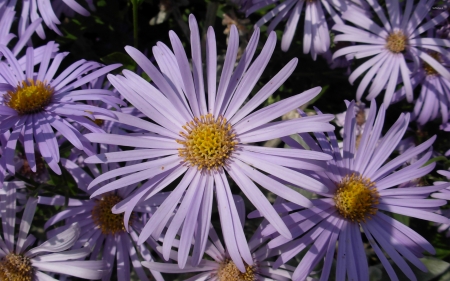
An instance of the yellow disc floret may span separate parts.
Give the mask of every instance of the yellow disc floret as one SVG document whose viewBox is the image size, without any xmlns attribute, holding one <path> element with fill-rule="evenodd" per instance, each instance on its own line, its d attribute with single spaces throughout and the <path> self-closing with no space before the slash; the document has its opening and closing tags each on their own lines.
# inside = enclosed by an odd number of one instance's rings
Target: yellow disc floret
<svg viewBox="0 0 450 281">
<path fill-rule="evenodd" d="M 237 143 L 235 140 L 235 134 L 233 134 L 231 126 L 224 117 L 220 116 L 216 119 L 214 118 L 212 114 L 207 114 L 188 122 L 183 127 L 184 131 L 180 132 L 180 136 L 184 139 L 176 141 L 184 147 L 179 149 L 179 157 L 185 158 L 183 159 L 192 166 L 197 166 L 199 170 L 204 168 L 208 170 L 216 169 L 224 165 L 227 158 L 229 158 Z"/>
<path fill-rule="evenodd" d="M 30 79 L 29 81 L 22 81 L 22 85 L 18 85 L 14 91 L 8 91 L 4 96 L 5 104 L 9 107 L 16 110 L 20 115 L 33 113 L 41 111 L 46 106 L 50 103 L 55 90 L 44 82 L 39 81 L 35 81 Z"/>
<path fill-rule="evenodd" d="M 124 214 L 115 214 L 111 212 L 112 207 L 118 203 L 123 200 L 120 196 L 113 194 L 103 196 L 100 200 L 98 200 L 92 211 L 92 217 L 95 223 L 95 224 L 99 226 L 103 234 L 107 235 L 111 234 L 113 235 L 117 233 L 122 232 L 126 230 L 124 224 Z M 134 219 L 134 214 L 132 214 L 130 220 L 130 225 Z"/>
<path fill-rule="evenodd" d="M 217 272 L 217 279 L 220 281 L 256 281 L 256 277 L 257 269 L 256 265 L 251 266 L 249 265 L 245 265 L 245 272 L 241 272 L 236 266 L 234 262 L 228 258 L 221 263 Z"/>
<path fill-rule="evenodd" d="M 371 215 L 375 215 L 377 211 L 377 206 L 379 202 L 379 194 L 373 182 L 368 179 L 353 174 L 345 176 L 337 186 L 337 190 L 334 196 L 335 205 L 340 215 L 349 220 L 356 222 L 360 222 L 370 218 Z"/>
<path fill-rule="evenodd" d="M 407 38 L 402 31 L 397 31 L 388 35 L 387 39 L 386 40 L 386 48 L 390 50 L 391 52 L 395 53 L 399 53 L 404 51 L 406 47 L 407 43 Z"/>
<path fill-rule="evenodd" d="M 33 270 L 30 259 L 22 255 L 18 255 L 13 253 L 10 253 L 4 257 L 0 261 L 0 280 L 5 281 L 33 281 Z"/>
</svg>

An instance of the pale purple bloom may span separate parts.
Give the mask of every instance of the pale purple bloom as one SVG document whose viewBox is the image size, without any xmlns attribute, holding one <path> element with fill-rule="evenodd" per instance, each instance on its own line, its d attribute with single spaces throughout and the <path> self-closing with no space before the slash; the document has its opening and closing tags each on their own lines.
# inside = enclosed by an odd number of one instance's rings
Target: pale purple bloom
<svg viewBox="0 0 450 281">
<path fill-rule="evenodd" d="M 0 49 L 8 62 L 0 62 L 0 75 L 7 83 L 0 83 L 0 132 L 11 131 L 3 156 L 7 169 L 14 174 L 15 170 L 13 161 L 16 145 L 19 139 L 23 144 L 26 157 L 32 170 L 36 172 L 35 147 L 36 142 L 40 153 L 55 173 L 62 174 L 58 165 L 59 159 L 59 148 L 53 128 L 60 133 L 77 148 L 86 150 L 90 145 L 86 138 L 69 123 L 74 122 L 81 124 L 92 132 L 104 132 L 97 125 L 87 118 L 94 119 L 93 114 L 103 114 L 114 118 L 113 112 L 97 107 L 84 104 L 78 101 L 95 100 L 101 100 L 105 102 L 123 104 L 122 100 L 110 95 L 109 91 L 96 89 L 76 90 L 77 88 L 110 71 L 120 66 L 118 65 L 103 66 L 99 63 L 82 60 L 74 63 L 55 77 L 55 73 L 58 69 L 62 60 L 68 53 L 53 54 L 55 42 L 50 42 L 45 47 L 41 55 L 42 59 L 37 74 L 33 70 L 34 58 L 34 48 L 27 48 L 25 70 L 22 69 L 19 62 L 5 46 L 0 45 Z"/>
<path fill-rule="evenodd" d="M 442 12 L 427 22 L 423 22 L 434 1 L 421 1 L 415 6 L 412 0 L 406 0 L 403 6 L 396 0 L 386 2 L 389 20 L 386 16 L 384 11 L 376 0 L 369 0 L 368 2 L 381 22 L 381 26 L 357 10 L 349 9 L 341 17 L 358 27 L 339 23 L 335 24 L 332 29 L 343 33 L 335 37 L 335 41 L 357 42 L 359 44 L 341 49 L 334 53 L 333 59 L 345 55 L 358 59 L 371 57 L 352 72 L 349 78 L 351 84 L 364 73 L 366 73 L 358 87 L 356 97 L 359 102 L 370 82 L 371 84 L 367 99 L 372 100 L 385 88 L 384 101 L 386 108 L 391 103 L 397 83 L 402 80 L 404 84 L 406 97 L 410 103 L 413 99 L 413 91 L 410 79 L 411 69 L 407 66 L 406 58 L 414 61 L 414 71 L 419 65 L 419 58 L 426 62 L 445 78 L 450 79 L 450 72 L 441 65 L 438 61 L 428 54 L 427 50 L 436 51 L 445 57 L 450 55 L 449 51 L 444 48 L 450 46 L 450 41 L 438 38 L 422 38 L 421 35 L 448 17 L 448 12 Z"/>
<path fill-rule="evenodd" d="M 265 219 L 258 228 L 248 243 L 251 254 L 254 261 L 253 265 L 246 265 L 245 269 L 245 273 L 241 273 L 231 259 L 227 250 L 222 244 L 217 233 L 213 227 L 210 228 L 209 234 L 209 238 L 207 242 L 205 252 L 209 259 L 205 258 L 201 260 L 198 266 L 187 265 L 181 270 L 177 264 L 170 263 L 142 262 L 142 265 L 153 270 L 165 273 L 185 273 L 196 272 L 197 274 L 192 277 L 184 280 L 187 281 L 199 281 L 204 280 L 217 281 L 228 280 L 226 281 L 249 280 L 284 281 L 290 281 L 292 277 L 292 273 L 295 268 L 288 265 L 283 266 L 277 269 L 272 268 L 273 262 L 266 259 L 275 251 L 267 248 L 267 243 L 268 238 L 262 238 L 261 233 L 264 226 L 268 226 Z M 236 195 L 235 200 L 237 205 L 240 218 L 239 224 L 245 225 L 245 208 L 242 198 Z M 170 251 L 170 258 L 177 262 L 178 256 L 176 251 Z M 177 239 L 175 245 L 178 246 L 179 242 Z M 193 257 L 188 257 L 189 261 Z"/>
<path fill-rule="evenodd" d="M 449 119 L 450 101 L 450 80 L 437 73 L 429 64 L 421 63 L 419 68 L 411 77 L 411 83 L 413 90 L 420 85 L 420 94 L 418 98 L 415 102 L 414 110 L 412 114 L 412 120 L 416 120 L 420 125 L 424 125 L 428 122 L 440 117 L 442 124 L 448 123 Z M 405 97 L 406 93 L 404 86 L 395 95 L 394 100 L 396 101 Z M 443 67 L 448 71 L 450 71 L 449 60 L 443 57 L 439 59 Z"/>
<path fill-rule="evenodd" d="M 447 200 L 450 200 L 450 188 L 440 190 L 440 191 L 431 195 L 435 198 L 439 198 Z M 450 237 L 450 222 L 446 222 L 448 223 L 443 223 L 439 225 L 438 232 L 441 232 L 446 231 L 446 237 Z M 444 176 L 448 179 L 450 179 L 450 171 L 441 170 L 437 172 Z M 444 210 L 440 210 L 440 213 L 444 216 L 448 218 L 450 218 L 450 209 L 446 209 Z M 433 183 L 436 185 L 446 183 L 441 181 L 437 181 Z"/>
<path fill-rule="evenodd" d="M 260 171 L 275 173 L 291 182 L 302 182 L 302 187 L 309 190 L 324 192 L 324 185 L 301 173 L 295 172 L 287 174 L 288 168 L 296 158 L 296 166 L 304 169 L 323 170 L 322 163 L 330 157 L 322 153 L 312 152 L 293 154 L 283 149 L 254 146 L 247 144 L 268 140 L 298 132 L 305 132 L 329 130 L 334 127 L 327 123 L 333 115 L 313 116 L 285 121 L 269 122 L 306 103 L 321 91 L 318 87 L 276 103 L 252 113 L 262 103 L 288 78 L 295 68 L 298 59 L 292 60 L 250 99 L 250 94 L 270 59 L 276 43 L 276 33 L 271 33 L 259 56 L 252 62 L 259 38 L 259 29 L 255 31 L 243 55 L 234 69 L 240 38 L 236 27 L 232 25 L 227 53 L 221 75 L 217 82 L 217 54 L 215 36 L 212 26 L 208 29 L 206 41 L 206 76 L 204 77 L 201 58 L 200 35 L 195 17 L 191 14 L 189 21 L 191 32 L 192 70 L 180 40 L 174 32 L 169 33 L 174 53 L 160 41 L 153 49 L 153 54 L 158 64 L 159 70 L 139 51 L 129 46 L 124 48 L 152 80 L 157 88 L 129 70 L 123 70 L 124 76 L 107 76 L 111 83 L 127 100 L 155 123 L 124 114 L 117 114 L 118 121 L 145 130 L 145 133 L 124 135 L 86 134 L 86 138 L 93 142 L 143 148 L 139 151 L 128 151 L 102 154 L 85 159 L 87 163 L 105 163 L 141 159 L 148 159 L 144 163 L 108 172 L 95 179 L 90 186 L 120 175 L 129 174 L 100 188 L 93 196 L 121 188 L 125 183 L 130 184 L 147 180 L 142 186 L 112 210 L 117 213 L 126 212 L 125 219 L 138 203 L 152 197 L 179 177 L 181 181 L 147 223 L 140 236 L 139 243 L 144 241 L 151 235 L 157 240 L 167 225 L 163 246 L 163 256 L 168 259 L 175 236 L 181 231 L 180 249 L 178 261 L 181 267 L 185 266 L 193 236 L 199 242 L 195 243 L 192 262 L 194 266 L 200 262 L 206 245 L 210 222 L 213 198 L 215 192 L 225 241 L 230 256 L 243 272 L 244 266 L 241 256 L 247 264 L 254 264 L 242 228 L 237 222 L 237 213 L 226 174 L 234 180 L 251 202 L 276 228 L 283 235 L 289 237 L 290 233 L 267 199 L 254 182 L 277 195 L 304 206 L 310 206 L 310 201 L 293 190 L 274 181 Z M 178 206 L 178 211 L 169 223 L 172 213 Z"/>
<path fill-rule="evenodd" d="M 61 24 L 61 23 L 54 11 L 52 1 L 48 0 L 30 0 L 26 1 L 22 1 L 22 9 L 19 22 L 19 37 L 21 37 L 25 32 L 30 23 L 35 21 L 37 19 L 42 18 L 46 26 L 57 33 L 57 34 L 62 36 L 62 32 L 58 29 L 57 25 Z M 74 0 L 56 0 L 59 2 L 63 2 L 74 11 L 81 15 L 86 16 L 90 15 L 89 11 L 87 10 L 76 1 Z M 42 24 L 39 24 L 36 31 L 40 38 L 45 39 L 45 33 Z M 16 0 L 11 0 L 9 5 L 16 5 Z"/>
<path fill-rule="evenodd" d="M 261 18 L 255 25 L 259 27 L 271 20 L 272 21 L 268 28 L 268 32 L 273 31 L 280 21 L 287 20 L 285 29 L 282 36 L 281 49 L 286 52 L 292 43 L 303 8 L 305 12 L 304 28 L 302 45 L 304 54 L 311 53 L 311 57 L 315 60 L 318 54 L 326 53 L 330 46 L 330 37 L 329 30 L 324 10 L 329 14 L 335 23 L 343 23 L 339 15 L 347 10 L 349 2 L 342 0 L 322 0 L 318 1 L 300 0 L 288 0 L 278 3 L 278 0 L 254 0 L 252 6 L 246 10 L 247 15 L 273 4 L 276 4 L 275 8 L 270 11 Z"/>
<path fill-rule="evenodd" d="M 147 261 L 152 261 L 153 257 L 147 248 L 147 244 L 156 251 L 157 242 L 150 237 L 145 244 L 134 246 L 137 242 L 138 236 L 144 225 L 140 214 L 134 212 L 129 222 L 128 233 L 124 228 L 123 215 L 109 214 L 105 213 L 114 205 L 116 201 L 126 197 L 135 189 L 136 184 L 121 189 L 116 192 L 111 192 L 101 197 L 84 200 L 70 198 L 67 208 L 49 219 L 44 226 L 45 229 L 61 221 L 65 221 L 66 225 L 50 231 L 51 234 L 61 233 L 74 223 L 79 223 L 81 234 L 72 248 L 92 247 L 92 253 L 89 258 L 92 261 L 97 259 L 99 254 L 106 263 L 106 271 L 101 279 L 105 281 L 111 280 L 115 262 L 120 265 L 117 269 L 118 280 L 130 280 L 130 274 L 132 269 L 141 281 L 149 280 L 140 262 L 140 257 Z M 96 189 L 87 190 L 87 186 L 94 179 L 74 162 L 66 159 L 61 159 L 61 164 L 73 177 L 79 189 L 91 195 Z M 65 205 L 65 197 L 61 196 L 47 197 L 40 196 L 38 203 L 50 205 L 61 206 Z M 94 165 L 88 165 L 93 176 L 98 176 L 102 173 Z M 154 278 L 159 281 L 163 281 L 161 274 L 157 272 L 152 272 Z M 145 202 L 150 206 L 154 205 L 156 199 Z M 103 174 L 108 171 L 108 167 L 102 167 Z M 156 208 L 150 208 L 152 212 Z"/>
<path fill-rule="evenodd" d="M 336 255 L 336 281 L 352 280 L 365 281 L 369 280 L 369 268 L 362 240 L 360 227 L 392 280 L 398 280 L 391 264 L 386 257 L 385 252 L 409 279 L 416 280 L 414 273 L 404 259 L 424 271 L 428 271 L 419 258 L 423 256 L 422 252 L 436 253 L 433 246 L 416 232 L 384 212 L 399 214 L 440 223 L 449 223 L 448 219 L 436 213 L 439 207 L 446 204 L 446 200 L 438 199 L 428 199 L 428 194 L 450 187 L 449 183 L 432 186 L 420 186 L 397 188 L 400 184 L 428 174 L 435 167 L 435 163 L 424 166 L 432 154 L 431 147 L 435 136 L 418 146 L 408 149 L 404 153 L 389 161 L 389 157 L 402 138 L 409 124 L 409 115 L 402 113 L 393 126 L 381 137 L 385 114 L 384 104 L 376 115 L 376 102 L 372 102 L 364 131 L 358 149 L 355 148 L 356 134 L 355 105 L 353 101 L 349 104 L 344 127 L 344 150 L 340 153 L 334 132 L 315 134 L 318 142 L 306 134 L 299 134 L 310 148 L 317 151 L 323 151 L 333 156 L 333 160 L 328 161 L 328 169 L 324 172 L 316 172 L 313 176 L 327 185 L 329 191 L 321 194 L 321 198 L 312 200 L 315 207 L 304 209 L 292 203 L 273 205 L 277 211 L 287 213 L 283 219 L 290 228 L 293 240 L 277 234 L 268 244 L 270 248 L 276 248 L 282 253 L 275 263 L 275 268 L 285 263 L 310 246 L 293 275 L 293 280 L 302 281 L 320 261 L 325 260 L 320 280 L 329 280 L 330 268 Z M 404 162 L 427 150 L 420 159 L 409 166 L 401 167 Z M 301 146 L 290 138 L 283 138 L 289 146 L 303 150 Z M 262 231 L 265 236 L 275 234 L 276 230 L 272 225 Z"/>
<path fill-rule="evenodd" d="M 48 240 L 36 247 L 29 249 L 37 241 L 33 235 L 28 235 L 36 209 L 37 199 L 29 198 L 25 208 L 19 228 L 17 239 L 15 237 L 16 213 L 16 188 L 5 188 L 5 194 L 0 202 L 0 206 L 2 211 L 2 217 L 3 239 L 0 244 L 0 279 L 5 280 L 27 280 L 27 279 L 39 281 L 57 281 L 43 272 L 48 272 L 67 275 L 87 279 L 99 279 L 103 275 L 104 261 L 79 261 L 91 253 L 91 249 L 85 247 L 73 250 L 69 250 L 77 240 L 80 234 L 80 226 L 76 223 L 71 225 L 64 231 Z M 20 265 L 20 271 L 13 272 L 14 268 Z"/>
</svg>

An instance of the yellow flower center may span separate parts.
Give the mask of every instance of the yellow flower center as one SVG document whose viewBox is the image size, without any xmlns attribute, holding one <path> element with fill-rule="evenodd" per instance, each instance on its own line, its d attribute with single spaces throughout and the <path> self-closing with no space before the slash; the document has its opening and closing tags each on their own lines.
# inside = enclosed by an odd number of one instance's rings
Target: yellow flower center
<svg viewBox="0 0 450 281">
<path fill-rule="evenodd" d="M 182 132 L 179 133 L 183 140 L 177 140 L 178 143 L 183 145 L 183 148 L 178 149 L 179 153 L 179 156 L 184 158 L 186 162 L 193 166 L 197 166 L 199 170 L 204 168 L 208 170 L 217 169 L 225 164 L 225 160 L 229 158 L 237 143 L 235 140 L 235 134 L 233 134 L 231 126 L 224 117 L 220 116 L 216 119 L 211 115 L 213 114 L 201 115 L 200 118 L 195 117 L 193 121 L 187 122 L 183 129 L 188 133 Z"/>
<path fill-rule="evenodd" d="M 423 68 L 428 76 L 433 76 L 438 74 L 438 73 L 432 66 L 425 62 L 423 62 Z M 429 53 L 430 56 L 439 62 L 442 63 L 442 60 L 439 53 L 437 52 L 433 52 Z"/>
<path fill-rule="evenodd" d="M 122 232 L 126 230 L 124 224 L 124 214 L 115 214 L 111 212 L 112 207 L 119 203 L 123 199 L 119 196 L 114 194 L 111 194 L 104 196 L 99 200 L 98 200 L 92 211 L 92 216 L 95 224 L 99 226 L 103 234 L 107 235 L 111 234 L 113 235 L 117 233 Z M 134 218 L 134 213 L 132 213 L 130 220 L 130 226 Z"/>
<path fill-rule="evenodd" d="M 0 261 L 0 280 L 5 281 L 31 281 L 33 278 L 33 270 L 30 259 L 24 256 L 15 254 L 10 252 L 7 256 L 3 257 Z"/>
<path fill-rule="evenodd" d="M 368 179 L 353 174 L 345 176 L 337 186 L 337 190 L 334 196 L 335 205 L 340 215 L 354 222 L 361 222 L 371 218 L 370 215 L 375 215 L 377 211 L 377 206 L 379 202 L 379 194 L 375 186 L 375 184 Z"/>
<path fill-rule="evenodd" d="M 397 31 L 388 35 L 387 39 L 386 40 L 386 48 L 390 50 L 391 52 L 395 53 L 399 53 L 405 50 L 407 44 L 407 40 L 408 38 L 404 35 L 402 31 Z"/>
<path fill-rule="evenodd" d="M 41 111 L 46 106 L 51 102 L 52 96 L 55 90 L 44 82 L 39 81 L 35 81 L 30 79 L 29 81 L 22 81 L 22 85 L 18 85 L 14 91 L 7 91 L 4 96 L 5 104 L 11 108 L 16 110 L 20 115 L 33 113 Z"/>
<path fill-rule="evenodd" d="M 254 266 L 246 265 L 245 267 L 246 271 L 244 273 L 240 271 L 232 260 L 227 258 L 221 263 L 217 272 L 217 279 L 220 281 L 256 281 L 257 266 L 253 265 Z"/>
</svg>

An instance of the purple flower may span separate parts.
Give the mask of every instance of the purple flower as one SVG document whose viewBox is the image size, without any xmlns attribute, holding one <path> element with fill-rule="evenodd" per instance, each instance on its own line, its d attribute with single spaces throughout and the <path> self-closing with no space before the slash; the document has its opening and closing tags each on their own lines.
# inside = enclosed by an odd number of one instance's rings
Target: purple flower
<svg viewBox="0 0 450 281">
<path fill-rule="evenodd" d="M 66 250 L 72 247 L 77 240 L 80 234 L 80 226 L 76 223 L 71 225 L 64 231 L 48 240 L 36 247 L 29 249 L 34 243 L 36 239 L 33 235 L 28 235 L 36 209 L 37 201 L 36 199 L 29 198 L 25 208 L 18 232 L 17 240 L 15 240 L 16 208 L 16 188 L 5 188 L 5 194 L 0 202 L 2 213 L 3 240 L 0 244 L 0 279 L 5 281 L 22 280 L 55 280 L 42 271 L 73 276 L 86 279 L 99 279 L 103 275 L 104 261 L 79 261 L 89 254 L 91 250 L 85 247 L 73 250 Z"/>
<path fill-rule="evenodd" d="M 28 1 L 22 1 L 22 10 L 19 22 L 19 37 L 22 37 L 26 30 L 28 26 L 30 21 L 33 22 L 38 18 L 42 18 L 46 26 L 57 33 L 58 35 L 62 36 L 62 32 L 58 29 L 57 25 L 61 24 L 53 9 L 52 4 L 50 0 L 30 0 Z M 76 1 L 74 0 L 59 0 L 55 2 L 63 2 L 74 11 L 84 16 L 89 16 L 90 14 L 88 10 L 87 10 Z M 39 25 L 36 31 L 40 38 L 45 39 L 45 33 L 41 23 Z M 11 1 L 15 4 L 16 0 Z"/>
<path fill-rule="evenodd" d="M 250 98 L 250 94 L 266 66 L 275 47 L 276 39 L 275 33 L 271 33 L 259 56 L 251 63 L 258 43 L 259 30 L 255 31 L 246 50 L 233 72 L 239 44 L 237 29 L 234 25 L 231 29 L 228 49 L 218 87 L 216 87 L 217 55 L 215 36 L 211 26 L 207 33 L 207 44 L 206 77 L 203 76 L 199 31 L 195 17 L 191 15 L 189 21 L 191 30 L 192 70 L 180 40 L 173 31 L 169 33 L 174 53 L 160 41 L 153 49 L 153 54 L 158 64 L 160 71 L 139 51 L 131 47 L 124 48 L 152 80 L 156 88 L 139 76 L 127 70 L 123 71 L 124 76 L 107 76 L 111 83 L 127 100 L 155 123 L 151 123 L 129 115 L 117 114 L 117 121 L 143 129 L 146 133 L 123 135 L 86 134 L 91 142 L 145 148 L 138 151 L 128 151 L 102 154 L 85 159 L 87 163 L 107 163 L 143 159 L 147 162 L 105 173 L 91 182 L 90 187 L 116 176 L 130 174 L 98 189 L 93 197 L 120 188 L 125 184 L 131 184 L 147 180 L 141 187 L 112 209 L 117 213 L 130 213 L 138 203 L 153 196 L 182 175 L 181 181 L 147 223 L 140 235 L 139 244 L 151 235 L 157 240 L 168 223 L 168 227 L 163 243 L 163 256 L 169 258 L 170 250 L 177 233 L 181 232 L 179 257 L 178 261 L 181 267 L 185 266 L 192 240 L 196 235 L 192 262 L 194 266 L 199 263 L 205 249 L 210 223 L 213 196 L 215 191 L 225 241 L 231 257 L 241 271 L 246 270 L 241 257 L 251 266 L 253 262 L 242 228 L 237 222 L 237 215 L 228 181 L 227 174 L 234 180 L 255 207 L 260 210 L 282 235 L 290 236 L 289 231 L 264 195 L 253 182 L 280 196 L 303 206 L 310 206 L 310 201 L 295 191 L 272 180 L 257 169 L 270 173 L 276 173 L 290 182 L 301 182 L 305 189 L 324 192 L 324 185 L 309 177 L 297 172 L 286 174 L 287 168 L 296 159 L 302 168 L 323 170 L 322 163 L 330 157 L 322 153 L 310 152 L 294 154 L 283 149 L 252 146 L 248 143 L 264 141 L 298 132 L 304 132 L 329 130 L 334 127 L 327 123 L 333 115 L 313 116 L 285 121 L 269 122 L 311 100 L 321 91 L 318 87 L 251 113 L 273 93 L 289 77 L 298 62 L 294 58 L 258 92 Z M 171 215 L 178 206 L 176 214 L 171 220 Z"/>
<path fill-rule="evenodd" d="M 110 96 L 108 91 L 95 89 L 79 90 L 75 89 L 108 72 L 120 66 L 118 65 L 103 66 L 95 62 L 88 62 L 81 60 L 71 65 L 55 78 L 55 74 L 67 53 L 53 54 L 55 42 L 49 42 L 40 54 L 41 60 L 38 73 L 33 72 L 33 63 L 35 59 L 34 48 L 27 48 L 25 66 L 22 68 L 19 62 L 5 46 L 0 45 L 0 49 L 8 63 L 0 62 L 0 75 L 7 83 L 0 83 L 0 132 L 11 131 L 3 156 L 5 160 L 7 169 L 14 174 L 15 168 L 13 162 L 14 154 L 18 138 L 23 142 L 26 157 L 32 171 L 36 173 L 35 142 L 38 147 L 41 155 L 55 173 L 60 174 L 59 161 L 59 147 L 52 126 L 77 148 L 82 149 L 91 145 L 69 122 L 77 122 L 91 131 L 104 132 L 88 118 L 94 119 L 93 114 L 115 115 L 110 111 L 78 102 L 85 100 L 102 100 L 123 103 L 120 99 Z"/>
<path fill-rule="evenodd" d="M 213 227 L 210 228 L 209 235 L 205 252 L 210 259 L 202 259 L 197 267 L 187 265 L 181 270 L 177 264 L 168 263 L 146 262 L 142 262 L 142 265 L 153 270 L 165 273 L 184 273 L 197 272 L 198 274 L 186 280 L 236 281 L 247 280 L 266 280 L 291 281 L 292 273 L 295 268 L 287 265 L 277 269 L 272 268 L 273 262 L 266 260 L 274 251 L 267 248 L 266 243 L 268 239 L 261 236 L 261 231 L 267 224 L 267 220 L 262 223 L 248 243 L 251 254 L 254 261 L 252 265 L 245 264 L 245 271 L 241 272 L 230 257 L 228 251 L 221 243 L 218 235 Z M 242 198 L 236 195 L 235 200 L 239 211 L 240 221 L 243 227 L 245 221 L 245 207 Z M 177 261 L 178 257 L 177 252 L 171 250 L 170 258 Z M 176 246 L 180 241 L 176 241 Z M 189 261 L 193 257 L 188 257 Z"/>
<path fill-rule="evenodd" d="M 441 75 L 432 67 L 428 64 L 422 62 L 416 72 L 414 72 L 410 79 L 413 90 L 420 85 L 420 94 L 418 98 L 415 102 L 414 110 L 412 115 L 412 119 L 417 121 L 420 125 L 424 125 L 428 122 L 433 120 L 440 116 L 443 124 L 448 123 L 449 119 L 448 115 L 450 106 L 450 80 L 449 80 Z M 442 57 L 436 52 L 432 52 L 430 55 L 440 63 L 448 71 L 450 71 L 450 61 L 446 58 Z M 393 100 L 396 101 L 403 99 L 406 95 L 405 86 L 395 93 Z"/>
<path fill-rule="evenodd" d="M 410 77 L 410 71 L 405 59 L 410 59 L 414 61 L 414 69 L 419 67 L 419 57 L 445 78 L 450 80 L 450 72 L 446 69 L 435 59 L 427 53 L 426 49 L 439 52 L 444 57 L 450 55 L 449 51 L 442 47 L 450 47 L 450 41 L 438 38 L 423 38 L 419 36 L 429 30 L 449 16 L 447 12 L 441 13 L 432 19 L 422 24 L 434 1 L 421 1 L 413 8 L 413 0 L 407 0 L 403 11 L 397 0 L 386 2 L 389 20 L 376 0 L 368 1 L 382 24 L 381 26 L 357 10 L 349 9 L 341 17 L 358 27 L 337 23 L 332 29 L 343 33 L 335 37 L 335 41 L 341 41 L 356 42 L 360 44 L 343 48 L 334 53 L 333 59 L 345 55 L 358 59 L 372 57 L 353 71 L 349 78 L 351 85 L 361 74 L 366 73 L 358 87 L 356 97 L 359 102 L 363 94 L 370 82 L 372 82 L 367 99 L 372 100 L 385 88 L 384 103 L 386 107 L 391 103 L 397 83 L 402 80 L 405 88 L 406 98 L 410 103 L 413 99 L 413 92 Z"/>
<path fill-rule="evenodd" d="M 330 46 L 330 36 L 328 26 L 323 8 L 328 12 L 335 23 L 343 23 L 338 14 L 345 12 L 348 8 L 348 1 L 340 0 L 324 0 L 316 1 L 294 0 L 287 0 L 276 5 L 276 7 L 263 16 L 255 25 L 259 27 L 274 18 L 268 28 L 268 32 L 272 32 L 281 20 L 287 19 L 286 26 L 282 37 L 281 48 L 284 52 L 288 50 L 294 37 L 301 14 L 304 6 L 305 12 L 305 18 L 303 38 L 303 50 L 304 54 L 311 52 L 311 57 L 315 60 L 318 54 L 326 53 Z M 266 0 L 264 1 L 253 1 L 253 5 L 245 11 L 248 15 L 258 10 L 277 3 L 279 0 Z"/>
<path fill-rule="evenodd" d="M 334 133 L 316 134 L 317 142 L 308 134 L 299 134 L 309 147 L 317 151 L 323 151 L 333 156 L 333 160 L 328 161 L 328 169 L 324 172 L 315 173 L 314 177 L 328 186 L 329 191 L 321 194 L 321 198 L 312 200 L 315 207 L 308 209 L 302 209 L 292 203 L 274 205 L 275 209 L 286 214 L 283 219 L 290 228 L 293 240 L 277 234 L 275 238 L 268 243 L 269 248 L 275 248 L 282 253 L 275 263 L 275 268 L 283 264 L 310 246 L 293 275 L 293 280 L 303 280 L 320 261 L 325 259 L 320 280 L 328 280 L 332 264 L 336 253 L 336 280 L 357 280 L 361 281 L 369 280 L 369 269 L 363 245 L 360 228 L 364 231 L 364 234 L 392 280 L 398 280 L 392 266 L 385 256 L 385 252 L 409 279 L 416 280 L 414 274 L 405 259 L 423 271 L 427 270 L 419 259 L 424 250 L 434 255 L 435 251 L 430 243 L 413 230 L 384 213 L 389 212 L 441 223 L 449 223 L 448 219 L 436 213 L 439 207 L 446 204 L 446 200 L 436 199 L 427 199 L 429 194 L 450 186 L 449 182 L 434 186 L 397 188 L 398 185 L 428 174 L 435 167 L 434 163 L 424 166 L 432 154 L 431 147 L 434 137 L 416 147 L 412 147 L 388 162 L 388 159 L 403 136 L 409 124 L 409 115 L 402 113 L 395 123 L 381 139 L 381 135 L 385 114 L 384 104 L 376 115 L 376 102 L 372 102 L 363 134 L 358 149 L 355 148 L 356 131 L 355 105 L 353 101 L 348 107 L 344 128 L 344 150 L 340 153 Z M 404 162 L 427 150 L 423 156 L 413 164 L 400 168 Z M 275 227 L 269 226 L 261 232 L 264 236 L 275 234 Z M 289 138 L 283 138 L 289 146 L 302 149 L 298 143 Z M 336 251 L 336 241 L 339 246 Z M 254 217 L 255 213 L 248 215 Z"/>
<path fill-rule="evenodd" d="M 110 209 L 133 191 L 137 184 L 109 193 L 102 196 L 88 200 L 70 199 L 67 208 L 49 219 L 44 226 L 45 229 L 65 219 L 66 225 L 50 231 L 49 233 L 55 234 L 63 232 L 72 224 L 79 223 L 81 234 L 72 249 L 79 248 L 83 246 L 92 248 L 91 261 L 96 260 L 100 255 L 106 263 L 107 272 L 102 277 L 103 281 L 111 280 L 114 262 L 117 259 L 117 271 L 118 280 L 130 280 L 130 264 L 141 281 L 149 280 L 146 273 L 141 265 L 139 255 L 147 261 L 152 261 L 153 257 L 145 245 L 133 246 L 137 243 L 138 235 L 144 226 L 140 213 L 133 212 L 128 223 L 128 232 L 125 231 L 123 214 L 113 214 Z M 95 190 L 87 190 L 87 186 L 93 181 L 92 177 L 71 160 L 61 159 L 62 165 L 72 176 L 80 189 L 90 195 Z M 47 197 L 40 196 L 38 203 L 50 205 L 61 206 L 65 205 L 65 197 L 61 196 Z M 101 173 L 94 165 L 88 165 L 92 174 L 98 177 Z M 145 242 L 156 251 L 157 242 L 150 238 Z M 152 272 L 154 278 L 159 281 L 164 280 L 160 273 Z M 155 200 L 149 200 L 146 204 L 155 205 Z M 107 172 L 109 167 L 103 167 L 102 172 Z"/>
</svg>

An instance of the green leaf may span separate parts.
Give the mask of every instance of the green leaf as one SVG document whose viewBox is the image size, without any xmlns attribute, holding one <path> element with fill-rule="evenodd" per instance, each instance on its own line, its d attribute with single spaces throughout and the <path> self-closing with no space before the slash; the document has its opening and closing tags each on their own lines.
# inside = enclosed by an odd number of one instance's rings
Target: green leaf
<svg viewBox="0 0 450 281">
<path fill-rule="evenodd" d="M 115 52 L 101 58 L 101 61 L 105 63 L 106 64 L 121 63 L 125 69 L 128 69 L 134 71 L 136 67 L 136 64 L 132 58 L 126 54 L 121 52 Z"/>
<path fill-rule="evenodd" d="M 393 215 L 394 219 L 395 219 L 407 226 L 409 226 L 410 221 L 410 217 L 408 216 L 406 216 L 394 213 Z"/>
<path fill-rule="evenodd" d="M 434 162 L 442 161 L 446 161 L 447 159 L 447 158 L 443 156 L 439 156 L 434 158 L 433 158 L 427 161 L 422 167 L 426 166 Z"/>
</svg>

